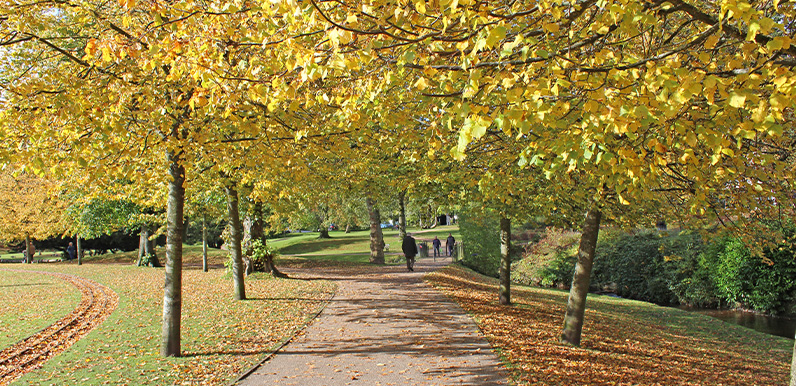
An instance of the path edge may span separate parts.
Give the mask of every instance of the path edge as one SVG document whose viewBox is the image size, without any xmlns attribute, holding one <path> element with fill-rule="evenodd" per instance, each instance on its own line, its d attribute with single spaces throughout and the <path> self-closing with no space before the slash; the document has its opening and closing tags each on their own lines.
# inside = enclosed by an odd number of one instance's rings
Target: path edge
<svg viewBox="0 0 796 386">
<path fill-rule="evenodd" d="M 235 386 L 248 377 L 264 364 L 275 356 L 280 351 L 297 337 L 313 323 L 327 307 L 336 296 L 339 288 L 336 288 L 334 293 L 327 299 L 316 313 L 310 317 L 304 325 L 291 336 L 285 339 L 274 349 L 270 352 L 266 354 L 264 358 L 259 361 L 243 372 L 236 378 L 227 385 L 231 386 Z"/>
</svg>

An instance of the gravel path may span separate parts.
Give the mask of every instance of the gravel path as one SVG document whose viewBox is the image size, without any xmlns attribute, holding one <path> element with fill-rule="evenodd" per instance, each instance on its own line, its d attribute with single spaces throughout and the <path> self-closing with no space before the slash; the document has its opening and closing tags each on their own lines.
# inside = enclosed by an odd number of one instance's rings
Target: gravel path
<svg viewBox="0 0 796 386">
<path fill-rule="evenodd" d="M 318 318 L 298 337 L 241 382 L 240 385 L 447 385 L 508 385 L 507 376 L 496 356 L 473 322 L 458 305 L 436 291 L 422 280 L 423 275 L 450 263 L 450 259 L 424 259 L 418 261 L 414 272 L 406 272 L 405 266 L 371 267 L 354 272 L 349 269 L 315 269 L 311 271 L 287 271 L 292 277 L 317 278 L 337 281 L 339 287 L 335 297 Z"/>
</svg>

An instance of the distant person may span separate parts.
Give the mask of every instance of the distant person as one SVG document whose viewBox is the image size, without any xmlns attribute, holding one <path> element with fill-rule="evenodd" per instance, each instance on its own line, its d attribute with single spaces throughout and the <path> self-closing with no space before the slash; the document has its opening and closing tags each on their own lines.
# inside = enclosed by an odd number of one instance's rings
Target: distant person
<svg viewBox="0 0 796 386">
<path fill-rule="evenodd" d="M 417 246 L 415 240 L 411 235 L 407 234 L 404 238 L 402 244 L 402 250 L 406 258 L 406 260 L 408 271 L 414 271 L 413 266 L 415 261 L 415 257 L 418 253 Z"/>
<path fill-rule="evenodd" d="M 441 242 L 436 235 L 434 239 L 432 242 L 432 244 L 434 252 L 433 256 L 435 257 L 439 257 L 440 256 L 440 252 Z"/>
<path fill-rule="evenodd" d="M 446 248 L 447 256 L 452 256 L 455 244 L 455 239 L 452 235 L 452 233 L 449 233 L 449 235 L 446 240 Z"/>
<path fill-rule="evenodd" d="M 70 241 L 67 248 L 68 258 L 70 260 L 74 260 L 76 257 L 76 249 L 73 243 L 71 242 Z"/>
</svg>

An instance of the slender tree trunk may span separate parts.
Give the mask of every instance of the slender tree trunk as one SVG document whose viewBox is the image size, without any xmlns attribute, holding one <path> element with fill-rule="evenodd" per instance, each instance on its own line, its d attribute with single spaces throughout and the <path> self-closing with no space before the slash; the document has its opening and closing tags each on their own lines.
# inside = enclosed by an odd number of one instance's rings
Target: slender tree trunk
<svg viewBox="0 0 796 386">
<path fill-rule="evenodd" d="M 207 228 L 207 223 L 206 214 L 203 214 L 202 221 L 202 252 L 203 272 L 208 272 L 208 251 Z"/>
<path fill-rule="evenodd" d="M 406 235 L 406 214 L 405 201 L 407 190 L 402 190 L 399 194 L 398 199 L 399 197 L 399 240 L 403 240 Z"/>
<path fill-rule="evenodd" d="M 167 233 L 165 277 L 162 328 L 161 355 L 167 357 L 181 355 L 180 343 L 181 311 L 182 298 L 181 294 L 182 274 L 182 244 L 185 191 L 184 185 L 185 181 L 185 170 L 179 157 L 169 151 L 168 158 L 171 163 L 169 170 L 170 174 L 167 215 Z"/>
<path fill-rule="evenodd" d="M 794 343 L 794 347 L 792 357 L 791 369 L 790 374 L 790 386 L 796 386 L 796 343 Z"/>
<path fill-rule="evenodd" d="M 370 221 L 370 250 L 371 248 L 370 262 L 376 264 L 385 264 L 384 248 L 385 244 L 383 239 L 383 235 L 381 227 L 381 222 L 379 209 L 377 208 L 373 199 L 367 196 L 366 201 L 368 209 Z"/>
<path fill-rule="evenodd" d="M 501 215 L 500 222 L 501 260 L 499 274 L 500 279 L 499 296 L 500 304 L 507 305 L 511 304 L 510 288 L 511 284 L 511 223 L 509 219 Z"/>
<path fill-rule="evenodd" d="M 29 234 L 26 234 L 25 243 L 25 263 L 29 264 L 33 262 L 32 250 L 31 245 L 32 247 L 32 242 Z"/>
<path fill-rule="evenodd" d="M 81 238 L 82 237 L 78 236 L 76 238 L 76 243 L 77 263 L 78 265 L 82 265 L 82 256 L 83 252 Z"/>
<path fill-rule="evenodd" d="M 350 224 L 346 224 L 345 233 L 347 234 L 351 232 L 351 228 Z"/>
<path fill-rule="evenodd" d="M 583 227 L 581 239 L 578 251 L 578 260 L 576 265 L 568 301 L 563 331 L 560 337 L 560 342 L 580 346 L 582 327 L 583 327 L 587 295 L 589 290 L 590 280 L 601 218 L 601 212 L 596 209 L 592 209 L 587 212 Z"/>
<path fill-rule="evenodd" d="M 238 197 L 238 193 L 234 186 L 228 185 L 226 188 L 227 202 L 227 206 L 229 218 L 230 234 L 230 251 L 232 256 L 233 266 L 232 270 L 235 290 L 235 300 L 246 300 L 244 277 L 244 271 L 241 246 L 242 238 L 242 224 L 239 216 Z"/>
<path fill-rule="evenodd" d="M 142 226 L 140 230 L 139 237 L 139 242 L 138 259 L 135 266 L 142 266 L 143 257 L 147 248 L 147 242 L 148 232 L 145 226 Z"/>
</svg>

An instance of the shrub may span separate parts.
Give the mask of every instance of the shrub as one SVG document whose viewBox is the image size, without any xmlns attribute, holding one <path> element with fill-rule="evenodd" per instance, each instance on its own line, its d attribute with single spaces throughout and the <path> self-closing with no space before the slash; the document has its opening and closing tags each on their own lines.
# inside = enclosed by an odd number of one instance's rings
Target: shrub
<svg viewBox="0 0 796 386">
<path fill-rule="evenodd" d="M 512 269 L 512 280 L 520 284 L 565 288 L 570 285 L 576 259 L 577 247 L 580 236 L 579 233 L 550 227 L 545 229 L 537 242 L 532 242 L 526 246 L 520 261 L 514 263 Z"/>
<path fill-rule="evenodd" d="M 459 222 L 460 232 L 464 246 L 464 256 L 460 256 L 462 264 L 482 274 L 494 277 L 498 276 L 500 257 L 499 220 L 497 215 L 488 211 L 481 212 L 471 211 L 467 211 L 459 214 Z"/>
</svg>

